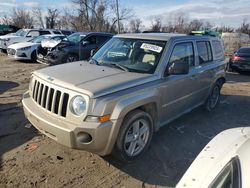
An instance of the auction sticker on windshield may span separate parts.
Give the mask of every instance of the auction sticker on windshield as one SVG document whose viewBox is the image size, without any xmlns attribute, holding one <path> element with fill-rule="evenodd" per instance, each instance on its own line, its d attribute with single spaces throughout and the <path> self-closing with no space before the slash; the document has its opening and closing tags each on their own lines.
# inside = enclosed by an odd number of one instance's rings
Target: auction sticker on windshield
<svg viewBox="0 0 250 188">
<path fill-rule="evenodd" d="M 150 50 L 155 52 L 160 53 L 162 49 L 162 47 L 156 45 L 144 43 L 141 45 L 141 49 Z"/>
</svg>

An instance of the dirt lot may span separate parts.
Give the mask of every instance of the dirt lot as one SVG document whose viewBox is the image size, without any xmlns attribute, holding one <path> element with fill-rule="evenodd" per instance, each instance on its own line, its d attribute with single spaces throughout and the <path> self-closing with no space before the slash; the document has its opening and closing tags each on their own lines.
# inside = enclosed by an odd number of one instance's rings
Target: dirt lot
<svg viewBox="0 0 250 188">
<path fill-rule="evenodd" d="M 27 121 L 24 116 L 21 103 L 22 94 L 27 90 L 30 74 L 33 70 L 45 67 L 43 65 L 11 61 L 5 55 L 0 55 L 0 187 L 134 187 L 159 187 L 163 186 L 171 187 L 175 186 L 185 171 L 200 151 L 215 135 L 223 130 L 234 127 L 250 126 L 250 75 L 240 75 L 236 73 L 231 73 L 227 75 L 228 82 L 225 84 L 222 91 L 223 95 L 220 106 L 213 112 L 207 113 L 201 108 L 197 109 L 163 128 L 159 132 L 155 134 L 150 148 L 142 158 L 131 164 L 122 164 L 111 157 L 103 158 L 85 151 L 71 150 L 56 143 L 52 140 L 38 133 L 33 127 L 29 127 Z"/>
</svg>

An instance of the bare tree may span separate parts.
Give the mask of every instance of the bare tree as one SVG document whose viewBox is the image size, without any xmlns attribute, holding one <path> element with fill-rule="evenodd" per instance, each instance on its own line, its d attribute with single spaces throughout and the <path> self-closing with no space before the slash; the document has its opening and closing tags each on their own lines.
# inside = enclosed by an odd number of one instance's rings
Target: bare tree
<svg viewBox="0 0 250 188">
<path fill-rule="evenodd" d="M 111 0 L 72 0 L 73 3 L 78 7 L 77 9 L 77 13 L 71 23 L 71 24 L 76 30 L 95 31 L 103 31 L 116 32 L 117 27 L 116 26 L 117 21 L 116 10 L 115 2 Z M 122 7 L 120 7 L 119 11 L 119 20 L 121 21 L 125 19 L 127 19 L 132 15 L 131 13 L 132 11 L 126 8 Z"/>
<path fill-rule="evenodd" d="M 138 19 L 132 19 L 129 23 L 131 32 L 135 33 L 139 33 L 140 31 L 141 26 L 142 22 L 141 19 L 137 18 Z"/>
<path fill-rule="evenodd" d="M 56 27 L 58 21 L 59 15 L 60 13 L 58 9 L 49 8 L 47 9 L 48 15 L 47 17 L 46 15 L 46 28 L 52 29 Z"/>
<path fill-rule="evenodd" d="M 11 20 L 11 24 L 21 28 L 33 28 L 34 22 L 34 20 L 30 11 L 26 10 L 18 9 L 13 9 L 12 12 Z"/>
<path fill-rule="evenodd" d="M 250 24 L 248 23 L 246 18 L 244 18 L 241 25 L 237 30 L 239 32 L 243 33 L 250 34 Z"/>
<path fill-rule="evenodd" d="M 44 19 L 43 20 L 42 9 L 39 7 L 33 7 L 32 9 L 32 13 L 34 17 L 34 21 L 37 26 L 41 28 L 45 28 Z"/>
<path fill-rule="evenodd" d="M 162 22 L 160 17 L 155 17 L 153 21 L 152 20 L 151 30 L 155 32 L 159 32 L 162 31 Z"/>
</svg>

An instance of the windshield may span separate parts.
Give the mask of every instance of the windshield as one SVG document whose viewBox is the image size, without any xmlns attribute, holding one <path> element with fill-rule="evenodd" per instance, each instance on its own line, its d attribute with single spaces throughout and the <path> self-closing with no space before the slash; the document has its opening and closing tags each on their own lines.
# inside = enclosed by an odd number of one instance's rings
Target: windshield
<svg viewBox="0 0 250 188">
<path fill-rule="evenodd" d="M 240 48 L 238 52 L 241 53 L 246 53 L 250 54 L 250 48 L 241 48 L 241 50 Z"/>
<path fill-rule="evenodd" d="M 21 36 L 22 37 L 26 36 L 27 32 L 26 30 L 21 29 L 19 30 L 14 34 L 17 36 Z"/>
<path fill-rule="evenodd" d="M 78 33 L 75 33 L 71 35 L 64 39 L 65 40 L 76 43 L 79 43 L 85 36 L 86 35 L 82 35 Z"/>
<path fill-rule="evenodd" d="M 117 65 L 124 68 L 131 72 L 148 73 L 153 74 L 159 62 L 163 52 L 166 42 L 150 40 L 137 39 L 119 38 L 114 37 L 109 41 L 99 50 L 96 53 L 92 58 L 100 65 Z"/>
<path fill-rule="evenodd" d="M 42 40 L 50 38 L 47 36 L 42 35 L 40 36 L 39 36 L 31 40 L 30 42 L 35 43 L 41 43 Z"/>
</svg>

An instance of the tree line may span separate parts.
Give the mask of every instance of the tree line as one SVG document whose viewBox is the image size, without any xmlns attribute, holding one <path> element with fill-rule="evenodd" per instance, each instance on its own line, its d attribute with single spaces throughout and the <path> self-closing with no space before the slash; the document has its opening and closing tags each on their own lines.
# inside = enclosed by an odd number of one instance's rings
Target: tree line
<svg viewBox="0 0 250 188">
<path fill-rule="evenodd" d="M 212 29 L 219 32 L 240 32 L 250 34 L 250 24 L 246 19 L 242 20 L 241 26 L 238 28 L 224 26 L 216 27 L 206 21 L 197 19 L 189 20 L 184 15 L 180 14 L 173 17 L 167 21 L 164 21 L 160 16 L 151 18 L 151 23 L 149 27 L 145 29 L 142 19 L 136 17 L 133 10 L 119 4 L 119 18 L 117 15 L 116 0 L 71 0 L 72 6 L 75 8 L 62 8 L 64 9 L 50 8 L 44 9 L 40 7 L 34 7 L 30 10 L 18 9 L 12 9 L 11 14 L 0 19 L 1 23 L 12 25 L 22 28 L 37 28 L 60 29 L 68 29 L 76 31 L 87 31 L 106 32 L 117 33 L 118 31 L 117 23 L 119 19 L 121 32 L 126 33 L 130 32 L 137 33 L 147 30 L 151 31 L 160 32 L 183 33 L 189 33 L 193 30 L 206 29 Z"/>
</svg>

